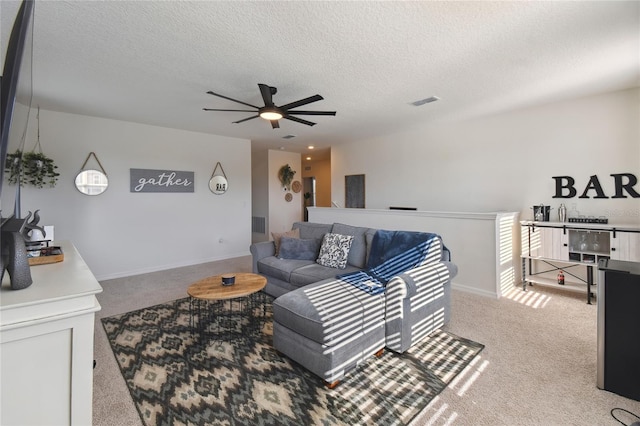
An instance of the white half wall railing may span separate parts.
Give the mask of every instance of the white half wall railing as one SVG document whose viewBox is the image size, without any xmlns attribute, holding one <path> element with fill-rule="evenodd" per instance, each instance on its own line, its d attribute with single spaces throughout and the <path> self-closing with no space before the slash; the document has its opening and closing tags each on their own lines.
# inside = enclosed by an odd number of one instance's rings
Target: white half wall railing
<svg viewBox="0 0 640 426">
<path fill-rule="evenodd" d="M 309 221 L 321 223 L 337 223 L 381 229 L 431 232 L 441 235 L 444 243 L 451 252 L 452 260 L 458 267 L 458 273 L 452 282 L 452 288 L 494 298 L 500 298 L 503 294 L 520 281 L 519 262 L 518 212 L 491 212 L 487 213 L 420 211 L 309 207 Z"/>
</svg>

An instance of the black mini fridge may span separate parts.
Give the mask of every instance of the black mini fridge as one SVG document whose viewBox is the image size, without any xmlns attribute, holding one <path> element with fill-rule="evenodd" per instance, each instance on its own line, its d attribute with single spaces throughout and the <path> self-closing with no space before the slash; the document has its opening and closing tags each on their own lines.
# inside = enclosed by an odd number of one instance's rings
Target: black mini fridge
<svg viewBox="0 0 640 426">
<path fill-rule="evenodd" d="M 598 262 L 597 311 L 597 387 L 620 395 L 629 398 L 640 401 L 640 263 L 603 259 Z"/>
</svg>

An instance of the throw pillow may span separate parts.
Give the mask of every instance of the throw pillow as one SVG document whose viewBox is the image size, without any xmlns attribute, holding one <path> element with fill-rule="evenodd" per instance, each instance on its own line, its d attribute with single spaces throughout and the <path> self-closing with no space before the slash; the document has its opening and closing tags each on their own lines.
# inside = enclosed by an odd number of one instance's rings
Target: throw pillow
<svg viewBox="0 0 640 426">
<path fill-rule="evenodd" d="M 282 259 L 311 260 L 316 260 L 320 248 L 321 240 L 317 239 L 305 239 L 291 238 L 283 236 L 280 241 L 279 257 Z"/>
<path fill-rule="evenodd" d="M 282 233 L 276 233 L 272 232 L 271 234 L 275 245 L 275 257 L 279 256 L 280 242 L 282 237 L 284 236 L 292 238 L 300 238 L 300 234 L 298 229 L 293 229 L 293 230 Z"/>
<path fill-rule="evenodd" d="M 349 251 L 355 237 L 338 234 L 328 233 L 323 238 L 323 240 L 319 255 L 316 261 L 318 264 L 329 267 L 342 269 L 346 268 Z"/>
</svg>

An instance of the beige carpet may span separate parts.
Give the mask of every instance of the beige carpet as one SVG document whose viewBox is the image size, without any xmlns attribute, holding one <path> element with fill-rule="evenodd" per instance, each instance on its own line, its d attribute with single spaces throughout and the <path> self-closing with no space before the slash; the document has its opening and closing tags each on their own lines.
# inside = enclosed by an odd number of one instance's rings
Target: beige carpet
<svg viewBox="0 0 640 426">
<path fill-rule="evenodd" d="M 497 300 L 457 291 L 453 292 L 452 322 L 445 329 L 484 344 L 485 348 L 473 366 L 464 372 L 427 407 L 413 422 L 417 425 L 620 425 L 610 415 L 611 408 L 620 407 L 640 414 L 640 403 L 596 388 L 596 306 L 586 304 L 582 295 L 542 288 L 534 288 L 524 293 L 516 287 L 507 297 Z M 100 318 L 184 297 L 188 286 L 198 279 L 231 271 L 250 271 L 250 257 L 235 259 L 102 282 L 104 292 L 97 296 L 103 309 L 96 315 Z M 95 335 L 95 357 L 98 365 L 94 371 L 94 426 L 142 425 L 100 323 L 96 320 Z M 628 425 L 633 418 L 620 416 Z"/>
</svg>

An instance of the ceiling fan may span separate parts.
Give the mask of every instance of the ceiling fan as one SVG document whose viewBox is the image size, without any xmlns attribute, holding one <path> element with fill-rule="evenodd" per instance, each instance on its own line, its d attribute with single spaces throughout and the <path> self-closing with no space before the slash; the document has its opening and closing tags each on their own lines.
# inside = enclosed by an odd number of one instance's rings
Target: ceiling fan
<svg viewBox="0 0 640 426">
<path fill-rule="evenodd" d="M 256 111 L 248 110 L 220 109 L 202 108 L 206 111 L 248 112 L 254 112 L 258 114 L 233 122 L 234 124 L 239 123 L 260 117 L 271 122 L 272 128 L 280 128 L 278 120 L 282 119 L 286 119 L 311 126 L 315 125 L 316 123 L 296 117 L 296 115 L 327 115 L 336 116 L 336 111 L 326 111 L 292 110 L 292 109 L 324 99 L 321 95 L 316 95 L 306 98 L 281 106 L 277 106 L 273 103 L 272 96 L 277 93 L 277 88 L 262 84 L 258 84 L 264 103 L 264 107 L 260 107 L 241 101 L 210 91 L 207 92 L 208 94 L 242 104 L 256 109 Z"/>
</svg>

